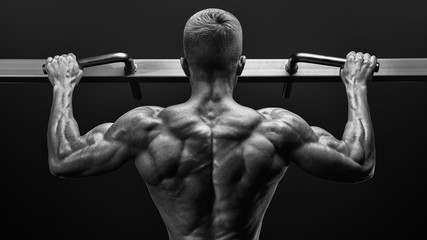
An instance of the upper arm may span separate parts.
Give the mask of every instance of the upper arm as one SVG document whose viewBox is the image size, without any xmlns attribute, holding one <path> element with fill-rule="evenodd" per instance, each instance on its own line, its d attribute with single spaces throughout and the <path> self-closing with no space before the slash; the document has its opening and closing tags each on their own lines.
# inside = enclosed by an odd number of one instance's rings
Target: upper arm
<svg viewBox="0 0 427 240">
<path fill-rule="evenodd" d="M 92 176 L 104 174 L 112 171 L 118 168 L 129 160 L 134 158 L 137 153 L 147 144 L 150 132 L 158 126 L 159 121 L 156 116 L 161 109 L 153 107 L 142 107 L 130 111 L 122 116 L 114 123 L 108 123 L 97 126 L 86 134 L 82 136 L 60 154 L 61 160 L 56 166 L 51 167 L 51 171 L 56 175 L 64 177 L 76 178 Z"/>
<path fill-rule="evenodd" d="M 278 148 L 282 155 L 298 165 L 305 171 L 315 176 L 326 179 L 344 182 L 355 182 L 364 180 L 370 177 L 372 166 L 366 166 L 360 163 L 356 160 L 354 155 L 351 155 L 347 144 L 345 141 L 338 140 L 328 132 L 318 127 L 311 127 L 300 117 L 288 111 L 281 109 L 272 109 L 269 114 L 271 120 L 276 126 Z"/>
</svg>

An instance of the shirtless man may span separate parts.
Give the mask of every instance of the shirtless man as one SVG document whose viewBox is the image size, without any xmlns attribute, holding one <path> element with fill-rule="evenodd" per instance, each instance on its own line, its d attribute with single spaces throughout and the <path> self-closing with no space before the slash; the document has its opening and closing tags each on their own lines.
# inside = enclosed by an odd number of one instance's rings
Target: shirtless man
<svg viewBox="0 0 427 240">
<path fill-rule="evenodd" d="M 245 65 L 245 58 L 242 54 L 242 31 L 239 21 L 230 13 L 217 9 L 207 9 L 197 13 L 188 20 L 184 30 L 184 56 L 181 60 L 182 68 L 190 80 L 192 94 L 187 102 L 165 108 L 150 106 L 140 107 L 126 113 L 114 123 L 105 123 L 81 136 L 72 112 L 72 93 L 82 76 L 73 54 L 58 56 L 47 59 L 47 68 L 53 88 L 53 101 L 48 130 L 49 167 L 53 175 L 65 178 L 80 178 L 105 174 L 118 168 L 130 159 L 134 161 L 168 230 L 169 240 L 198 239 L 234 240 L 258 239 L 264 214 L 279 182 L 292 162 L 311 174 L 321 178 L 344 182 L 359 182 L 373 177 L 375 162 L 375 151 L 374 138 L 367 100 L 367 82 L 372 78 L 376 58 L 367 54 L 350 52 L 341 75 L 348 97 L 348 120 L 342 139 L 338 140 L 321 128 L 311 127 L 300 117 L 286 110 L 278 108 L 267 108 L 256 111 L 235 102 L 232 96 L 237 80 Z"/>
</svg>

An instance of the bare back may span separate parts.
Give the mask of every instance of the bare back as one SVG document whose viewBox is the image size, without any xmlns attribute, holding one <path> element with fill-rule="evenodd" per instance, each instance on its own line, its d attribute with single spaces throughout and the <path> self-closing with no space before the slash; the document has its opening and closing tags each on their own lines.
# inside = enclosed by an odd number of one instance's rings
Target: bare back
<svg viewBox="0 0 427 240">
<path fill-rule="evenodd" d="M 51 173 L 62 178 L 80 178 L 102 175 L 117 169 L 129 160 L 135 159 L 136 166 L 147 184 L 150 193 L 167 227 L 170 239 L 258 240 L 263 216 L 279 182 L 291 161 L 310 174 L 322 178 L 336 181 L 353 183 L 367 180 L 373 176 L 375 165 L 375 144 L 367 97 L 367 82 L 372 76 L 376 61 L 375 57 L 368 54 L 349 52 L 341 76 L 346 87 L 348 103 L 348 119 L 341 141 L 323 129 L 309 126 L 302 118 L 283 109 L 271 108 L 255 111 L 237 104 L 232 98 L 237 73 L 241 73 L 244 65 L 244 57 L 240 58 L 237 71 L 226 74 L 222 72 L 211 75 L 189 69 L 187 63 L 182 59 L 183 71 L 191 74 L 192 97 L 185 103 L 164 109 L 156 107 L 140 107 L 125 114 L 115 122 L 102 124 L 81 136 L 72 109 L 72 92 L 82 76 L 74 55 L 62 56 L 48 59 L 47 68 L 53 88 L 53 100 L 48 127 L 48 160 Z"/>
<path fill-rule="evenodd" d="M 261 113 L 234 103 L 228 106 L 223 106 L 225 110 L 218 116 L 204 116 L 197 111 L 197 106 L 188 103 L 165 108 L 158 116 L 162 123 L 154 130 L 147 148 L 136 158 L 136 164 L 167 227 L 171 239 L 254 239 L 258 237 L 263 216 L 273 195 L 278 182 L 283 175 L 288 164 L 276 154 L 275 146 L 265 135 L 269 128 L 269 122 Z"/>
</svg>

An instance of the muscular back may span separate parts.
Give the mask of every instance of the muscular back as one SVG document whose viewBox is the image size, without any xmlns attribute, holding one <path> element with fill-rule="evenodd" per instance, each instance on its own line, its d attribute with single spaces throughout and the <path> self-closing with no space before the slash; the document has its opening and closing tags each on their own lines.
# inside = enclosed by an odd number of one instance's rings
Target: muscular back
<svg viewBox="0 0 427 240">
<path fill-rule="evenodd" d="M 173 239 L 253 239 L 258 235 L 264 213 L 270 201 L 278 182 L 285 172 L 287 164 L 276 152 L 274 142 L 266 137 L 271 129 L 271 123 L 260 113 L 251 109 L 235 104 L 223 106 L 220 114 L 216 115 L 202 114 L 194 104 L 187 103 L 166 108 L 158 114 L 157 118 L 161 120 L 153 131 L 147 148 L 142 151 L 136 159 L 137 168 L 146 182 L 152 197 L 168 229 L 169 235 Z"/>
<path fill-rule="evenodd" d="M 231 97 L 237 73 L 244 69 L 244 57 L 240 58 L 236 72 L 208 74 L 188 67 L 185 59 L 181 59 L 184 72 L 191 76 L 192 96 L 186 103 L 163 109 L 155 107 L 141 107 L 126 113 L 114 123 L 106 123 L 96 127 L 84 135 L 80 134 L 72 109 L 72 92 L 82 75 L 74 55 L 57 57 L 48 59 L 47 69 L 53 86 L 53 100 L 48 128 L 48 150 L 49 168 L 55 176 L 67 178 L 80 178 L 100 175 L 113 171 L 129 160 L 136 159 L 136 164 L 167 227 L 170 239 L 258 239 L 262 218 L 278 183 L 291 161 L 312 175 L 331 180 L 354 183 L 372 178 L 375 167 L 375 144 L 367 97 L 366 83 L 372 76 L 376 61 L 375 57 L 368 54 L 350 52 L 341 74 L 347 92 L 348 106 L 348 120 L 341 140 L 336 139 L 329 132 L 317 127 L 311 127 L 301 118 L 283 109 L 268 108 L 258 112 L 239 105 Z"/>
</svg>

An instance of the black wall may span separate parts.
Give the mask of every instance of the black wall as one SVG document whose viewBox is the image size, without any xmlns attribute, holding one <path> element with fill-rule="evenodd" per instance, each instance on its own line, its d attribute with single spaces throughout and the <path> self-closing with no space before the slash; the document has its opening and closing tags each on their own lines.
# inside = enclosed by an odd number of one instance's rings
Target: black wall
<svg viewBox="0 0 427 240">
<path fill-rule="evenodd" d="M 351 50 L 370 52 L 381 58 L 407 58 L 427 57 L 426 37 L 427 14 L 425 1 L 408 0 L 404 1 L 379 0 L 375 1 L 270 1 L 168 1 L 162 0 L 140 1 L 131 0 L 116 1 L 46 1 L 16 0 L 0 2 L 0 59 L 46 58 L 58 54 L 73 52 L 80 58 L 118 51 L 128 53 L 135 58 L 179 58 L 182 54 L 182 29 L 187 19 L 198 10 L 209 7 L 218 7 L 230 11 L 240 19 L 244 32 L 244 52 L 248 58 L 287 58 L 291 53 L 308 52 L 343 57 Z M 265 217 L 261 239 L 384 239 L 391 237 L 403 239 L 423 238 L 426 213 L 424 192 L 426 188 L 424 173 L 427 166 L 425 152 L 427 85 L 423 83 L 374 83 L 370 84 L 369 97 L 377 144 L 377 158 L 376 175 L 372 180 L 354 185 L 342 184 L 318 179 L 309 175 L 292 165 L 280 184 Z M 0 84 L 1 174 L 1 234 L 12 234 L 13 239 L 28 237 L 46 239 L 167 239 L 166 230 L 132 162 L 115 172 L 101 177 L 74 181 L 55 178 L 48 172 L 46 134 L 52 95 L 52 86 L 47 82 L 36 84 Z M 295 84 L 290 100 L 281 99 L 281 84 L 240 83 L 235 92 L 235 99 L 242 104 L 256 109 L 268 106 L 284 107 L 300 115 L 311 124 L 323 127 L 340 138 L 347 118 L 345 91 L 340 83 Z M 190 92 L 188 84 L 141 84 L 143 95 L 142 101 L 133 101 L 128 84 L 99 84 L 81 83 L 75 92 L 74 112 L 82 133 L 104 122 L 112 122 L 125 112 L 139 105 L 153 105 L 166 106 L 187 100 Z"/>
</svg>

